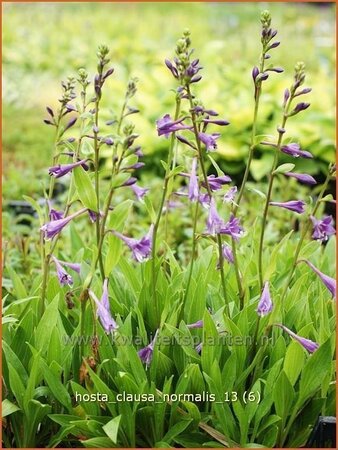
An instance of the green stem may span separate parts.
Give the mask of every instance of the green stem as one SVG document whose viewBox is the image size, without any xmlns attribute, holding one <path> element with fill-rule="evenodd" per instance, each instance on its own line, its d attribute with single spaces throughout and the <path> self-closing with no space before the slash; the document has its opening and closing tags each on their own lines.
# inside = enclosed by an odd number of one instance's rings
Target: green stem
<svg viewBox="0 0 338 450">
<path fill-rule="evenodd" d="M 196 247 L 196 238 L 197 222 L 199 207 L 199 203 L 200 202 L 196 201 L 195 208 L 195 210 L 193 222 L 192 245 L 192 257 L 190 265 L 188 278 L 186 286 L 183 304 L 185 304 L 188 294 L 192 277 L 193 268 L 195 259 Z"/>
<path fill-rule="evenodd" d="M 190 105 L 191 111 L 191 115 L 196 144 L 198 152 L 199 159 L 200 165 L 202 172 L 205 185 L 210 199 L 212 199 L 212 192 L 209 184 L 202 151 L 201 146 L 200 140 L 198 134 L 198 130 L 196 118 L 196 115 L 194 111 L 193 97 L 192 96 L 189 84 L 186 87 Z M 222 240 L 221 236 L 218 232 L 216 236 L 218 247 L 219 256 L 220 272 L 221 282 L 223 293 L 224 300 L 228 311 L 226 288 L 224 270 L 224 260 L 222 248 Z"/>
<path fill-rule="evenodd" d="M 157 275 L 156 272 L 156 249 L 158 229 L 163 211 L 164 204 L 167 197 L 168 187 L 169 184 L 171 167 L 173 159 L 173 153 L 175 141 L 175 136 L 172 132 L 170 143 L 166 169 L 164 181 L 162 189 L 162 194 L 158 211 L 154 225 L 152 240 L 152 291 L 153 299 L 155 306 L 156 317 L 159 318 L 159 309 L 158 300 L 156 292 Z M 176 97 L 176 107 L 175 111 L 174 120 L 177 120 L 180 113 L 181 101 L 180 97 Z"/>
<path fill-rule="evenodd" d="M 261 94 L 261 82 L 255 93 L 255 102 L 253 119 L 251 133 L 249 152 L 248 160 L 246 166 L 240 189 L 236 200 L 236 204 L 233 205 L 233 213 L 235 217 L 236 217 L 239 206 L 242 199 L 250 171 L 251 165 L 253 159 L 255 147 L 255 138 L 256 134 L 259 105 Z M 243 281 L 240 272 L 237 255 L 237 246 L 236 242 L 232 239 L 232 250 L 234 258 L 234 264 L 237 283 L 239 295 L 240 305 L 240 309 L 243 309 L 244 305 L 244 299 L 245 291 L 243 285 Z M 264 72 L 265 53 L 264 48 L 260 60 L 260 73 Z"/>
</svg>

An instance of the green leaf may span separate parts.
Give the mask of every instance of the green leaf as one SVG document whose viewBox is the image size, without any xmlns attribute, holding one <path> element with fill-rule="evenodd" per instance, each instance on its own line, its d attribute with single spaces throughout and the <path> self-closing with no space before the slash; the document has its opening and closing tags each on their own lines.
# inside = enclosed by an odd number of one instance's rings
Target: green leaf
<svg viewBox="0 0 338 450">
<path fill-rule="evenodd" d="M 128 199 L 117 205 L 112 212 L 110 212 L 108 220 L 108 228 L 113 229 L 117 231 L 122 232 L 124 228 L 127 219 L 130 213 L 133 204 L 132 200 Z"/>
<path fill-rule="evenodd" d="M 83 142 L 81 148 L 81 153 L 86 156 L 90 156 L 94 154 L 94 149 L 92 145 L 86 140 L 84 141 Z"/>
<path fill-rule="evenodd" d="M 295 165 L 296 164 L 289 163 L 285 163 L 287 164 L 283 164 L 276 168 L 274 172 L 275 174 L 278 173 L 283 173 L 290 172 L 294 169 Z"/>
<path fill-rule="evenodd" d="M 41 359 L 42 365 L 43 374 L 44 378 L 55 398 L 60 403 L 67 408 L 68 412 L 72 412 L 73 409 L 72 406 L 71 398 L 66 388 L 61 381 L 61 379 L 52 367 L 48 367 L 44 360 Z"/>
<path fill-rule="evenodd" d="M 23 284 L 20 277 L 19 276 L 14 270 L 11 266 L 7 265 L 6 268 L 11 279 L 13 284 L 14 289 L 14 293 L 17 299 L 20 299 L 28 297 L 28 295 L 24 285 Z"/>
<path fill-rule="evenodd" d="M 55 328 L 58 318 L 58 312 L 59 294 L 54 297 L 52 302 L 48 305 L 37 327 L 35 335 L 35 347 L 40 349 L 42 354 L 47 350 L 49 346 L 50 335 L 51 329 Z"/>
<path fill-rule="evenodd" d="M 104 430 L 104 431 L 114 444 L 118 443 L 117 442 L 117 438 L 120 421 L 122 417 L 122 415 L 120 415 L 114 418 L 101 428 Z"/>
<path fill-rule="evenodd" d="M 82 440 L 81 443 L 84 447 L 89 448 L 111 448 L 112 446 L 112 442 L 109 438 L 103 437 L 94 437 L 96 438 L 91 438 L 86 440 Z"/>
<path fill-rule="evenodd" d="M 162 439 L 162 441 L 166 442 L 170 442 L 171 441 L 177 436 L 183 432 L 190 424 L 192 421 L 192 419 L 186 420 L 184 419 L 179 422 L 173 425 L 165 435 Z"/>
<path fill-rule="evenodd" d="M 273 393 L 273 397 L 277 415 L 285 421 L 286 417 L 290 414 L 295 395 L 293 388 L 286 374 L 283 370 L 280 374 L 276 382 L 275 387 Z"/>
<path fill-rule="evenodd" d="M 321 345 L 319 349 L 314 352 L 309 358 L 302 372 L 300 383 L 298 405 L 300 405 L 310 397 L 314 394 L 314 393 L 321 385 L 328 371 L 331 370 L 331 344 L 329 338 L 325 343 Z"/>
<path fill-rule="evenodd" d="M 2 401 L 2 418 L 3 418 L 21 409 L 18 406 L 11 402 L 7 399 L 6 399 Z"/>
<path fill-rule="evenodd" d="M 292 341 L 288 347 L 287 350 L 284 361 L 284 365 L 283 368 L 292 386 L 294 386 L 303 367 L 305 359 L 305 355 L 303 347 L 296 341 Z"/>
<path fill-rule="evenodd" d="M 98 212 L 96 194 L 89 175 L 83 168 L 84 167 L 80 166 L 73 169 L 75 185 L 77 190 L 77 193 L 84 207 L 88 208 L 94 212 Z"/>
</svg>

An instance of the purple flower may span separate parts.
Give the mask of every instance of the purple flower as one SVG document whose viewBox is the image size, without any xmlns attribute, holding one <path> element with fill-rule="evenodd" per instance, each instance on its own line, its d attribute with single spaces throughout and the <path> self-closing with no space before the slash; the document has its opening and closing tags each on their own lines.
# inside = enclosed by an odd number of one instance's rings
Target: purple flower
<svg viewBox="0 0 338 450">
<path fill-rule="evenodd" d="M 79 263 L 72 263 L 59 260 L 58 261 L 61 265 L 69 267 L 71 269 L 79 274 L 80 274 L 81 266 L 81 264 Z"/>
<path fill-rule="evenodd" d="M 181 135 L 176 134 L 176 138 L 181 142 L 189 146 L 194 149 L 196 149 L 195 145 L 190 141 L 188 139 Z"/>
<path fill-rule="evenodd" d="M 187 324 L 187 326 L 189 329 L 202 328 L 203 328 L 203 320 L 199 320 L 195 322 L 190 324 Z"/>
<path fill-rule="evenodd" d="M 149 190 L 149 188 L 143 188 L 137 185 L 137 184 L 133 184 L 132 183 L 131 188 L 136 196 L 138 200 L 143 202 L 143 198 L 147 193 Z"/>
<path fill-rule="evenodd" d="M 89 218 L 92 223 L 95 223 L 99 215 L 100 218 L 102 215 L 101 211 L 99 214 L 94 211 L 93 211 L 89 209 L 88 210 Z"/>
<path fill-rule="evenodd" d="M 62 211 L 58 211 L 53 208 L 50 200 L 47 200 L 49 212 L 49 218 L 51 221 L 63 219 L 63 213 Z"/>
<path fill-rule="evenodd" d="M 297 104 L 295 108 L 292 112 L 291 114 L 296 114 L 306 109 L 310 106 L 310 103 L 301 102 Z"/>
<path fill-rule="evenodd" d="M 177 68 L 173 65 L 169 59 L 165 59 L 165 63 L 168 68 L 176 79 L 179 76 Z"/>
<path fill-rule="evenodd" d="M 219 233 L 222 226 L 226 226 L 223 220 L 219 215 L 217 211 L 214 199 L 212 198 L 210 202 L 210 206 L 209 213 L 207 220 L 207 232 L 212 235 L 216 233 Z"/>
<path fill-rule="evenodd" d="M 270 202 L 269 204 L 272 206 L 276 206 L 284 208 L 297 213 L 300 214 L 304 213 L 305 209 L 305 202 L 298 200 L 294 201 L 282 202 Z"/>
<path fill-rule="evenodd" d="M 175 132 L 180 130 L 191 129 L 191 126 L 187 126 L 182 124 L 185 118 L 177 119 L 179 120 L 173 121 L 168 113 L 160 119 L 156 121 L 157 126 L 158 136 L 164 135 L 167 139 L 171 133 Z"/>
<path fill-rule="evenodd" d="M 141 262 L 147 259 L 150 255 L 152 248 L 152 238 L 154 225 L 152 224 L 148 232 L 145 236 L 138 240 L 133 238 L 129 238 L 116 231 L 113 231 L 114 234 L 126 243 L 127 246 L 131 249 L 133 256 L 136 261 Z"/>
<path fill-rule="evenodd" d="M 94 291 L 89 290 L 89 294 L 96 304 L 97 308 L 97 316 L 100 320 L 102 326 L 107 334 L 113 332 L 119 327 L 111 315 L 109 302 L 108 295 L 108 290 L 107 286 L 108 280 L 105 278 L 103 286 L 103 293 L 100 301 L 93 292 Z"/>
<path fill-rule="evenodd" d="M 220 228 L 219 233 L 222 234 L 226 234 L 231 236 L 234 240 L 238 240 L 242 235 L 243 233 L 243 229 L 240 225 L 240 222 L 238 218 L 236 218 L 232 213 L 229 220 L 229 221 Z"/>
<path fill-rule="evenodd" d="M 317 184 L 316 180 L 310 175 L 291 172 L 286 172 L 283 174 L 289 177 L 292 177 L 303 183 L 312 185 Z"/>
<path fill-rule="evenodd" d="M 209 208 L 210 204 L 210 198 L 209 194 L 205 193 L 207 194 L 200 194 L 198 200 L 201 205 L 205 208 Z"/>
<path fill-rule="evenodd" d="M 72 220 L 76 217 L 87 211 L 87 209 L 82 209 L 73 214 L 66 217 L 62 219 L 54 220 L 50 221 L 43 225 L 40 229 L 44 234 L 45 235 L 45 239 L 51 239 L 59 233 L 60 233 L 65 226 Z"/>
<path fill-rule="evenodd" d="M 301 150 L 300 146 L 296 143 L 291 143 L 281 147 L 281 151 L 287 154 L 296 158 L 300 157 L 307 158 L 313 158 L 313 156 L 310 152 L 302 150 Z"/>
<path fill-rule="evenodd" d="M 264 286 L 260 300 L 258 304 L 257 311 L 258 315 L 262 317 L 266 315 L 271 312 L 273 308 L 273 304 L 271 298 L 269 290 L 269 283 L 265 281 Z"/>
<path fill-rule="evenodd" d="M 207 176 L 209 186 L 212 191 L 216 191 L 222 188 L 223 185 L 231 182 L 232 181 L 230 177 L 226 175 L 216 177 L 214 174 Z M 202 182 L 202 184 L 205 188 L 206 187 L 206 183 L 204 182 Z"/>
<path fill-rule="evenodd" d="M 56 177 L 54 178 L 59 178 L 70 172 L 76 167 L 81 166 L 86 170 L 88 170 L 88 166 L 84 163 L 86 163 L 86 159 L 85 159 L 74 163 L 61 165 L 59 164 L 55 166 L 49 168 L 49 175 Z"/>
<path fill-rule="evenodd" d="M 189 183 L 188 193 L 188 197 L 191 202 L 196 202 L 199 198 L 199 190 L 198 179 L 196 171 L 197 167 L 197 158 L 194 158 L 192 162 L 192 166 Z"/>
<path fill-rule="evenodd" d="M 223 202 L 228 203 L 234 203 L 234 199 L 236 195 L 237 191 L 237 186 L 233 186 L 227 191 L 223 198 Z"/>
<path fill-rule="evenodd" d="M 224 259 L 228 261 L 229 263 L 233 264 L 234 262 L 234 258 L 232 250 L 230 246 L 226 244 L 223 244 L 222 249 Z"/>
<path fill-rule="evenodd" d="M 138 354 L 141 360 L 145 363 L 147 368 L 149 367 L 152 360 L 153 355 L 154 347 L 158 334 L 159 331 L 158 328 L 153 339 L 147 346 L 143 348 L 138 351 Z"/>
<path fill-rule="evenodd" d="M 329 237 L 330 236 L 335 234 L 335 229 L 333 226 L 333 217 L 331 216 L 324 217 L 323 219 L 318 219 L 318 221 L 315 217 L 311 216 L 311 218 L 313 225 L 313 233 L 312 235 L 313 239 L 322 241 L 323 242 L 327 241 Z"/>
<path fill-rule="evenodd" d="M 60 263 L 58 259 L 53 256 L 52 258 L 54 263 L 55 263 L 57 274 L 58 279 L 61 286 L 65 286 L 67 285 L 72 286 L 73 284 L 73 280 L 71 276 L 66 272 Z"/>
<path fill-rule="evenodd" d="M 331 293 L 333 298 L 336 298 L 336 280 L 326 275 L 317 269 L 310 261 L 306 260 L 301 260 L 298 262 L 305 262 L 321 280 L 330 292 Z"/>
<path fill-rule="evenodd" d="M 285 326 L 281 324 L 277 324 L 275 325 L 281 328 L 285 331 L 294 339 L 300 343 L 305 349 L 311 353 L 315 352 L 319 347 L 319 344 L 303 337 L 299 336 L 293 332 Z"/>
<path fill-rule="evenodd" d="M 203 142 L 203 144 L 205 144 L 207 151 L 214 151 L 217 149 L 217 145 L 216 140 L 220 137 L 220 133 L 216 133 L 208 134 L 200 132 L 198 135 L 201 142 Z"/>
<path fill-rule="evenodd" d="M 231 264 L 235 263 L 234 262 L 234 258 L 232 250 L 230 246 L 226 244 L 224 244 L 223 243 L 222 248 L 223 259 L 228 261 Z M 220 269 L 221 265 L 220 264 L 220 260 L 218 260 L 217 267 L 217 269 Z"/>
</svg>

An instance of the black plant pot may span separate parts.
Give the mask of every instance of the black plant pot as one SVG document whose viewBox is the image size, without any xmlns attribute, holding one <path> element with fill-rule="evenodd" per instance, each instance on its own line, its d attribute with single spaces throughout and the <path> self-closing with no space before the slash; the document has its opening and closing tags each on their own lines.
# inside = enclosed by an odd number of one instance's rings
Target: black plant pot
<svg viewBox="0 0 338 450">
<path fill-rule="evenodd" d="M 336 417 L 326 416 L 319 416 L 319 417 L 306 445 L 305 444 L 305 448 L 336 448 Z"/>
</svg>

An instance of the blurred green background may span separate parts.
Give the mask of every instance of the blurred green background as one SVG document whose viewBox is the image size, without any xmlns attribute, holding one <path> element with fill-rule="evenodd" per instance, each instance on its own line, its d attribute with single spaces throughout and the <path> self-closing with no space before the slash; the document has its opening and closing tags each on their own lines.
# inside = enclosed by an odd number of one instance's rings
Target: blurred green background
<svg viewBox="0 0 338 450">
<path fill-rule="evenodd" d="M 139 142 L 142 146 L 146 157 L 148 175 L 161 172 L 159 160 L 166 157 L 167 141 L 156 134 L 155 120 L 166 113 L 173 113 L 173 89 L 177 85 L 162 61 L 167 57 L 172 58 L 175 44 L 184 29 L 189 28 L 192 33 L 193 46 L 204 67 L 202 80 L 196 87 L 205 106 L 216 110 L 231 122 L 220 139 L 218 156 L 225 171 L 240 180 L 248 150 L 253 104 L 252 67 L 257 64 L 260 52 L 260 13 L 264 8 L 271 11 L 273 28 L 277 29 L 281 46 L 271 52 L 271 62 L 286 69 L 284 74 L 272 74 L 265 84 L 257 134 L 274 134 L 279 120 L 284 89 L 291 83 L 295 63 L 300 60 L 305 61 L 308 75 L 305 85 L 314 88 L 306 100 L 311 102 L 311 108 L 291 120 L 288 125 L 288 136 L 296 139 L 316 156 L 315 160 L 297 161 L 298 169 L 317 175 L 327 167 L 327 162 L 334 160 L 335 118 L 335 4 L 271 3 L 178 3 L 7 3 L 3 5 L 3 191 L 5 199 L 21 199 L 23 194 L 30 195 L 41 193 L 41 181 L 48 178 L 46 167 L 50 165 L 54 129 L 43 124 L 46 104 L 55 108 L 60 92 L 60 80 L 75 74 L 80 67 L 86 67 L 91 74 L 95 73 L 96 50 L 99 43 L 107 44 L 111 49 L 111 62 L 116 72 L 105 86 L 104 105 L 108 117 L 120 107 L 128 79 L 133 75 L 139 78 L 139 90 L 133 102 L 142 112 L 132 117 L 140 134 Z M 261 180 L 271 167 L 271 149 L 262 147 L 252 167 L 252 175 L 255 180 Z"/>
</svg>

